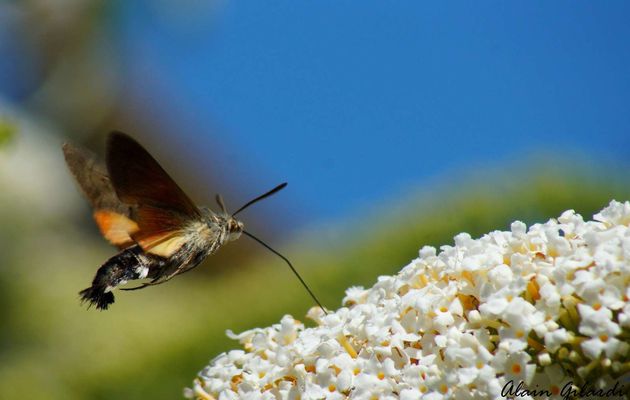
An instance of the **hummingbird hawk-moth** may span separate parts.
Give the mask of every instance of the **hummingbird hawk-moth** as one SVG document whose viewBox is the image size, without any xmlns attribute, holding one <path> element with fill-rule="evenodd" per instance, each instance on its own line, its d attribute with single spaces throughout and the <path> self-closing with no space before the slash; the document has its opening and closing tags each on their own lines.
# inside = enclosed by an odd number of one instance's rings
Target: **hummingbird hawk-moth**
<svg viewBox="0 0 630 400">
<path fill-rule="evenodd" d="M 105 164 L 101 163 L 91 152 L 68 143 L 62 145 L 67 164 L 93 209 L 93 216 L 103 236 L 121 251 L 108 260 L 98 269 L 90 287 L 80 291 L 81 300 L 101 310 L 107 309 L 114 301 L 112 290 L 133 280 L 150 279 L 138 287 L 120 289 L 135 290 L 163 283 L 178 275 L 191 270 L 226 243 L 237 239 L 244 233 L 283 259 L 289 266 L 318 305 L 325 310 L 287 258 L 244 229 L 243 223 L 235 218 L 237 214 L 256 202 L 274 194 L 285 187 L 284 183 L 248 202 L 232 214 L 228 213 L 220 195 L 216 199 L 221 211 L 216 212 L 207 207 L 197 207 L 147 151 L 131 137 L 119 132 L 113 132 L 108 136 Z"/>
</svg>

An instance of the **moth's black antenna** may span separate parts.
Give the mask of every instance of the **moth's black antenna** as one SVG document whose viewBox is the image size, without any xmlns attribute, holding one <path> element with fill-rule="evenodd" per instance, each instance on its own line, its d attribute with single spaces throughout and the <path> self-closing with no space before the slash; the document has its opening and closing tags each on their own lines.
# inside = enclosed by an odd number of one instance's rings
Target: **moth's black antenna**
<svg viewBox="0 0 630 400">
<path fill-rule="evenodd" d="M 234 216 L 248 207 L 253 204 L 263 199 L 272 195 L 281 190 L 288 185 L 284 182 L 271 190 L 263 194 L 248 202 L 237 210 L 237 211 L 232 214 L 232 216 Z"/>
<path fill-rule="evenodd" d="M 243 231 L 244 234 L 249 237 L 256 241 L 263 246 L 281 258 L 286 262 L 293 272 L 297 277 L 308 292 L 324 313 L 325 315 L 329 315 L 325 309 L 308 286 L 299 274 L 288 259 L 261 240 L 256 237 L 247 231 Z M 283 184 L 278 187 L 265 195 L 260 197 L 264 197 L 280 189 L 287 184 Z"/>
<path fill-rule="evenodd" d="M 215 198 L 217 203 L 221 209 L 221 211 L 225 214 L 227 214 L 227 212 L 222 196 L 219 194 L 217 194 Z"/>
</svg>

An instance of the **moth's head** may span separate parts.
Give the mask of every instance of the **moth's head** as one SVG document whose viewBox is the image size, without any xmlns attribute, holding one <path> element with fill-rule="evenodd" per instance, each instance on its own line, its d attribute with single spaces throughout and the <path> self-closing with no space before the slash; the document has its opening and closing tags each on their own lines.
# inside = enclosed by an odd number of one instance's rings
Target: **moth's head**
<svg viewBox="0 0 630 400">
<path fill-rule="evenodd" d="M 244 226 L 242 222 L 233 217 L 229 217 L 227 221 L 228 239 L 229 241 L 238 239 L 241 235 L 244 229 Z"/>
</svg>

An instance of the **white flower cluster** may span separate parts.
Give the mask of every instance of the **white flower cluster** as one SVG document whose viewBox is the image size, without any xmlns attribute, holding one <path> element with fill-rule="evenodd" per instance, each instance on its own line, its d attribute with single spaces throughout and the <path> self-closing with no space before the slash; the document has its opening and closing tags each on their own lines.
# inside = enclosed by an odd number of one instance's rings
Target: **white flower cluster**
<svg viewBox="0 0 630 400">
<path fill-rule="evenodd" d="M 280 323 L 267 328 L 258 328 L 236 335 L 228 331 L 229 336 L 240 341 L 244 348 L 219 355 L 197 377 L 192 388 L 184 390 L 187 398 L 228 400 L 232 399 L 480 399 L 505 398 L 509 394 L 525 398 L 543 394 L 563 397 L 584 383 L 600 389 L 630 371 L 630 203 L 613 202 L 588 222 L 572 211 L 566 211 L 557 219 L 527 228 L 522 222 L 514 222 L 509 232 L 495 231 L 475 240 L 465 233 L 455 236 L 455 246 L 442 246 L 439 255 L 434 247 L 424 247 L 417 258 L 395 276 L 384 276 L 370 289 L 348 288 L 343 307 L 325 316 L 317 307 L 308 312 L 318 325 L 310 329 L 290 316 L 283 317 Z"/>
</svg>

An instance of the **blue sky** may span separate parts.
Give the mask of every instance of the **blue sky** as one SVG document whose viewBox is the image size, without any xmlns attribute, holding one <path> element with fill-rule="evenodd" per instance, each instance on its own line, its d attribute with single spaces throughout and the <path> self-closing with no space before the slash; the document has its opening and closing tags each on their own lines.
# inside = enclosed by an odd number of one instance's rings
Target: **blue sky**
<svg viewBox="0 0 630 400">
<path fill-rule="evenodd" d="M 194 17 L 188 26 L 163 23 L 164 19 L 142 6 L 127 11 L 128 51 L 142 53 L 141 63 L 173 89 L 176 106 L 222 127 L 219 134 L 210 130 L 185 133 L 219 140 L 232 150 L 242 170 L 266 175 L 259 182 L 288 181 L 314 219 L 350 215 L 355 210 L 408 191 L 447 171 L 455 173 L 472 165 L 499 165 L 535 152 L 566 154 L 585 151 L 605 160 L 628 160 L 630 140 L 630 2 L 436 2 L 342 2 L 246 1 L 229 3 L 217 12 Z"/>
<path fill-rule="evenodd" d="M 142 93 L 144 85 L 159 82 L 168 111 L 181 119 L 182 128 L 172 133 L 186 143 L 195 143 L 196 157 L 212 157 L 212 146 L 222 146 L 221 167 L 238 182 L 252 182 L 254 193 L 283 180 L 290 182 L 288 199 L 298 204 L 306 222 L 354 215 L 365 208 L 424 186 L 437 177 L 488 165 L 496 167 L 538 152 L 561 155 L 583 152 L 601 160 L 628 163 L 630 139 L 630 3 L 621 1 L 481 2 L 342 1 L 338 2 L 254 1 L 218 2 L 222 7 L 193 9 L 161 8 L 148 0 L 124 3 L 116 21 L 116 32 L 129 73 L 129 84 Z"/>
</svg>

